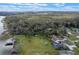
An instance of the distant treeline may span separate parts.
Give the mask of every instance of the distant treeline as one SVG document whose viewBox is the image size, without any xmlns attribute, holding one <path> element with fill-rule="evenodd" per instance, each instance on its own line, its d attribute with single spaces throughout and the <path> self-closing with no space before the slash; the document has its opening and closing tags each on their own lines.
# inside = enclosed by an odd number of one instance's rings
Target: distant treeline
<svg viewBox="0 0 79 59">
<path fill-rule="evenodd" d="M 2 11 L 1 13 L 0 11 L 0 16 L 7 16 L 12 15 L 23 14 L 23 12 L 16 12 L 6 11 Z"/>
<path fill-rule="evenodd" d="M 8 31 L 12 34 L 22 34 L 26 35 L 26 34 L 30 35 L 41 34 L 50 35 L 57 32 L 63 34 L 64 35 L 65 33 L 66 35 L 65 28 L 79 28 L 79 14 L 74 13 L 76 14 L 62 14 L 64 15 L 60 14 L 57 15 L 57 13 L 55 14 L 47 14 L 49 13 L 44 14 L 46 13 L 42 14 L 43 13 L 36 15 L 38 14 L 31 14 L 33 15 L 29 14 L 26 13 L 26 14 L 15 15 L 11 16 L 7 16 L 4 20 L 5 26 L 7 26 Z"/>
</svg>

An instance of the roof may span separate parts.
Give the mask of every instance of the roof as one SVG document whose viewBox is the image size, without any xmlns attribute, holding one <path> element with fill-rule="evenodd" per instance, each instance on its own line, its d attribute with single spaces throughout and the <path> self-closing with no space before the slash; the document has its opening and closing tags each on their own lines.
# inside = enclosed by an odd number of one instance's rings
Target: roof
<svg viewBox="0 0 79 59">
<path fill-rule="evenodd" d="M 65 44 L 70 50 L 74 50 L 72 49 L 76 48 L 76 45 L 72 45 Z"/>
</svg>

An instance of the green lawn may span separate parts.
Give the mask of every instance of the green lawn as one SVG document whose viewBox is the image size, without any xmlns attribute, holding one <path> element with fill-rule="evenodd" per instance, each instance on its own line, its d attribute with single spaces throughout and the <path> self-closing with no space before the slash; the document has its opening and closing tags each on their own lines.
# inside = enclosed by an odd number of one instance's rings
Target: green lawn
<svg viewBox="0 0 79 59">
<path fill-rule="evenodd" d="M 16 35 L 15 37 L 17 41 L 18 44 L 20 44 L 20 49 L 19 53 L 22 54 L 32 55 L 33 54 L 41 54 L 39 55 L 44 54 L 55 54 L 53 55 L 58 54 L 58 50 L 54 49 L 51 44 L 49 40 L 49 38 L 46 38 L 42 36 L 37 35 L 39 36 L 28 36 L 20 35 Z"/>
</svg>

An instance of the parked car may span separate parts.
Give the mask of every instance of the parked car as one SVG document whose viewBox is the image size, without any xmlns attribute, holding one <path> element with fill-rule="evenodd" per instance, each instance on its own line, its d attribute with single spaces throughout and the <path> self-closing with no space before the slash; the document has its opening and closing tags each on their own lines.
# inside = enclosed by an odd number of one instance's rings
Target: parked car
<svg viewBox="0 0 79 59">
<path fill-rule="evenodd" d="M 8 48 L 13 48 L 14 46 L 15 40 L 12 38 L 8 39 L 5 43 L 5 46 Z"/>
<path fill-rule="evenodd" d="M 17 54 L 17 52 L 15 48 L 15 40 L 13 38 L 9 38 L 11 39 L 6 40 L 5 45 L 6 49 L 11 53 L 9 54 Z"/>
</svg>

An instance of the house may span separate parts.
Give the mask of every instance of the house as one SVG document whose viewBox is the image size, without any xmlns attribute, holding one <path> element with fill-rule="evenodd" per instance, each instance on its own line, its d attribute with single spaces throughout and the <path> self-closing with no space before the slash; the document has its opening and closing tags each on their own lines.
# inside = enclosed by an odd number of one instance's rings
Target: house
<svg viewBox="0 0 79 59">
<path fill-rule="evenodd" d="M 53 41 L 53 47 L 56 48 L 63 48 L 63 44 L 59 41 L 55 41 L 54 43 Z"/>
<path fill-rule="evenodd" d="M 57 36 L 53 36 L 52 40 L 52 44 L 54 48 L 66 49 L 64 48 L 67 47 L 67 49 L 72 50 L 74 50 L 74 48 L 78 47 L 70 41 L 69 41 L 67 37 L 59 38 Z"/>
<path fill-rule="evenodd" d="M 65 38 L 58 38 L 57 36 L 53 35 L 52 40 L 53 43 L 52 44 L 54 48 L 59 48 L 63 49 L 64 45 L 63 45 L 65 40 L 68 40 Z"/>
</svg>

